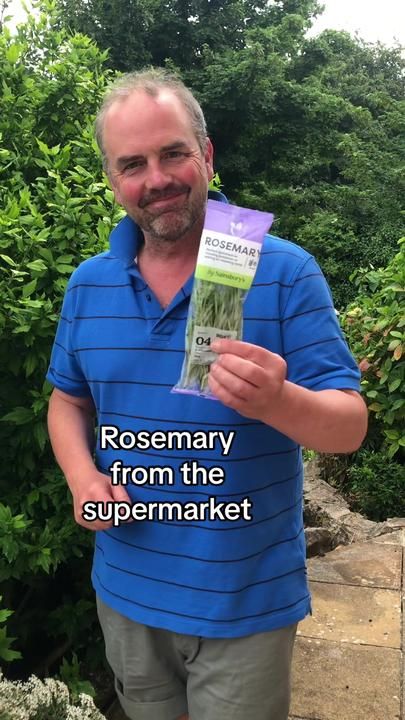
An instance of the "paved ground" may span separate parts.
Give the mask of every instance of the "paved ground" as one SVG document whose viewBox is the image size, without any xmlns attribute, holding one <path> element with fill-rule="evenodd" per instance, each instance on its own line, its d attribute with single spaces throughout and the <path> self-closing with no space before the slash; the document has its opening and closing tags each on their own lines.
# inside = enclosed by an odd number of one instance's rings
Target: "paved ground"
<svg viewBox="0 0 405 720">
<path fill-rule="evenodd" d="M 357 543 L 336 549 L 323 557 L 316 557 L 308 560 L 308 571 L 313 597 L 313 615 L 300 624 L 294 654 L 291 720 L 405 720 L 404 670 L 405 666 L 405 631 L 402 621 L 405 599 L 405 529 L 399 534 L 387 535 L 372 543 Z M 116 706 L 107 716 L 109 720 L 125 720 L 125 716 Z"/>
<path fill-rule="evenodd" d="M 383 537 L 384 543 L 358 543 L 337 549 L 321 558 L 317 557 L 308 560 L 308 570 L 313 596 L 313 615 L 300 624 L 294 657 L 291 720 L 405 720 L 404 673 L 404 632 L 401 609 L 405 600 L 404 571 L 405 538 L 394 538 L 399 544 L 390 544 L 390 535 Z"/>
</svg>

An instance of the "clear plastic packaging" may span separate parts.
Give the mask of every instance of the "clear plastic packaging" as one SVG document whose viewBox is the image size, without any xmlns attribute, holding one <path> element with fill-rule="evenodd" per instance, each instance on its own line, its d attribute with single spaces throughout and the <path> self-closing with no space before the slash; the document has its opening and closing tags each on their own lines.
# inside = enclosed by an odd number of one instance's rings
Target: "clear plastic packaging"
<svg viewBox="0 0 405 720">
<path fill-rule="evenodd" d="M 264 236 L 274 220 L 272 214 L 240 207 L 208 199 L 205 221 L 201 239 L 187 321 L 185 343 L 185 357 L 180 378 L 173 391 L 213 398 L 207 385 L 210 366 L 217 356 L 210 348 L 211 342 L 217 338 L 242 339 L 243 325 L 243 302 L 252 283 L 259 260 Z"/>
</svg>

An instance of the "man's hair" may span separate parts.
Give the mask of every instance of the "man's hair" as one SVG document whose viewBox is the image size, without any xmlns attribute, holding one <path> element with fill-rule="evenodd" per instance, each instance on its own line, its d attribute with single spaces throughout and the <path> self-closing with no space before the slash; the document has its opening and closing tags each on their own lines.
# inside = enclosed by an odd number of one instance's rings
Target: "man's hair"
<svg viewBox="0 0 405 720">
<path fill-rule="evenodd" d="M 107 170 L 108 163 L 103 143 L 103 134 L 105 117 L 108 110 L 115 102 L 125 99 L 135 92 L 141 90 L 151 97 L 157 97 L 161 90 L 170 90 L 180 101 L 189 115 L 191 126 L 201 151 L 205 152 L 207 141 L 207 131 L 205 118 L 200 105 L 191 92 L 177 76 L 162 68 L 152 68 L 128 73 L 122 76 L 108 88 L 95 121 L 95 136 L 102 155 L 103 167 Z"/>
</svg>

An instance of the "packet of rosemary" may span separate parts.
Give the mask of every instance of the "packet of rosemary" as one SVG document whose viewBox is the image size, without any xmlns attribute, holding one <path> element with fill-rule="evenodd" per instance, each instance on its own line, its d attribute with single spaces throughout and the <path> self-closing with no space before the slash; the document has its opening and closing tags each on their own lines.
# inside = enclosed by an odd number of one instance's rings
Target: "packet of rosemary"
<svg viewBox="0 0 405 720">
<path fill-rule="evenodd" d="M 197 260 L 194 283 L 191 297 L 186 327 L 185 348 L 185 356 L 180 379 L 172 391 L 213 398 L 208 387 L 208 377 L 210 366 L 217 356 L 210 348 L 211 342 L 217 338 L 242 339 L 243 323 L 243 303 L 254 277 L 258 263 L 265 233 L 271 226 L 273 219 L 272 214 L 245 208 L 213 200 L 208 200 L 204 225 Z"/>
</svg>

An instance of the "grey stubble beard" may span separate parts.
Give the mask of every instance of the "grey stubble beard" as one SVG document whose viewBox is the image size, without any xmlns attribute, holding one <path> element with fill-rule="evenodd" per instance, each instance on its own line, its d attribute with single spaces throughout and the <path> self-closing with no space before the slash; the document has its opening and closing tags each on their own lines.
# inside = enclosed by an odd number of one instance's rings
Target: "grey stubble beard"
<svg viewBox="0 0 405 720">
<path fill-rule="evenodd" d="M 145 233 L 156 247 L 167 247 L 168 242 L 173 245 L 181 239 L 198 225 L 202 229 L 204 222 L 206 207 L 206 197 L 200 208 L 194 207 L 186 207 L 179 211 L 179 217 L 172 221 L 168 227 L 164 219 L 165 215 L 177 212 L 176 211 L 164 212 L 160 215 L 147 217 L 147 212 L 145 217 L 139 222 L 139 218 L 132 217 L 140 226 L 145 236 Z"/>
</svg>

